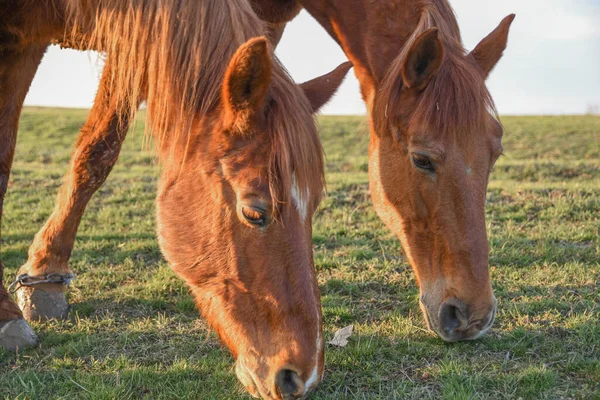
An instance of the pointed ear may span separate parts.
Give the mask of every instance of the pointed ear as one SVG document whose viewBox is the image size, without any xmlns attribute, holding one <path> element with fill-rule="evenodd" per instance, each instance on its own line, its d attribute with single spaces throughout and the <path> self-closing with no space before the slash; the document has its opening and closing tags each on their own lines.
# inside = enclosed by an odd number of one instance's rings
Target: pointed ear
<svg viewBox="0 0 600 400">
<path fill-rule="evenodd" d="M 343 81 L 348 72 L 353 65 L 351 62 L 345 62 L 329 73 L 320 77 L 315 78 L 300 85 L 301 88 L 310 102 L 312 108 L 312 112 L 315 113 L 331 99 Z"/>
<path fill-rule="evenodd" d="M 252 119 L 263 111 L 271 77 L 272 60 L 267 40 L 264 36 L 251 39 L 238 48 L 231 60 L 227 69 L 222 90 L 222 99 L 226 114 L 226 118 L 230 125 L 245 131 Z"/>
<path fill-rule="evenodd" d="M 507 44 L 509 29 L 515 17 L 515 14 L 510 14 L 502 20 L 496 29 L 493 31 L 480 42 L 470 54 L 470 55 L 483 70 L 486 78 L 500 59 Z"/>
<path fill-rule="evenodd" d="M 401 72 L 403 82 L 406 87 L 421 90 L 425 88 L 431 79 L 438 71 L 442 63 L 444 55 L 443 45 L 439 37 L 437 28 L 430 28 L 417 37 L 409 50 Z"/>
</svg>

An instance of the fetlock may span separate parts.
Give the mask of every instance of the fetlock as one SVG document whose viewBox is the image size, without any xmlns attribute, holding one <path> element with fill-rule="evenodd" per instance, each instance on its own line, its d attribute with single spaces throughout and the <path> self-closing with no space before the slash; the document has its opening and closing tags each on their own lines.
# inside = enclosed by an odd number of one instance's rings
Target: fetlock
<svg viewBox="0 0 600 400">
<path fill-rule="evenodd" d="M 0 286 L 0 321 L 5 321 L 10 320 L 19 319 L 23 318 L 23 314 L 17 305 L 10 297 L 6 291 L 3 286 Z"/>
</svg>

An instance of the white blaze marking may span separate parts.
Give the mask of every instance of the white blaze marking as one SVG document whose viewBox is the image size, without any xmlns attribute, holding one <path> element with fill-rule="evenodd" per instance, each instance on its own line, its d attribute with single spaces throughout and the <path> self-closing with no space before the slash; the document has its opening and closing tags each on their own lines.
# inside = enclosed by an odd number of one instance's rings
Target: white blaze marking
<svg viewBox="0 0 600 400">
<path fill-rule="evenodd" d="M 310 195 L 308 187 L 306 188 L 306 192 L 303 196 L 303 194 L 298 186 L 297 180 L 295 175 L 292 182 L 291 194 L 295 205 L 299 213 L 302 220 L 306 220 L 308 204 L 308 202 Z"/>
<path fill-rule="evenodd" d="M 308 186 L 305 190 L 305 193 L 299 188 L 296 176 L 293 177 L 291 192 L 292 199 L 297 210 L 302 220 L 305 221 L 307 216 L 308 207 L 308 203 L 310 199 L 310 192 Z M 308 379 L 305 383 L 305 394 L 316 384 L 319 379 L 319 360 L 323 345 L 323 341 L 321 337 L 320 331 L 317 332 L 316 344 L 315 365 Z M 317 310 L 317 316 L 320 315 L 318 308 Z M 318 325 L 320 328 L 320 321 Z"/>
<path fill-rule="evenodd" d="M 472 171 L 470 167 L 467 167 L 466 170 L 466 175 L 468 176 L 470 175 Z"/>
<path fill-rule="evenodd" d="M 318 374 L 319 361 L 319 357 L 321 352 L 323 342 L 319 333 L 316 340 L 316 347 L 317 349 L 315 357 L 315 365 L 310 376 L 305 384 L 305 394 L 309 391 L 316 382 L 319 377 Z"/>
</svg>

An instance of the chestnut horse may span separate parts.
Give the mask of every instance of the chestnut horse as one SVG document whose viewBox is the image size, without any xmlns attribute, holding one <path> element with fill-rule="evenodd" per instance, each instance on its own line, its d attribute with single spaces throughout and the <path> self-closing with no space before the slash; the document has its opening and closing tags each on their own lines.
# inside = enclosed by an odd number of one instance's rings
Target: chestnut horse
<svg viewBox="0 0 600 400">
<path fill-rule="evenodd" d="M 52 40 L 68 47 L 106 51 L 107 59 L 93 109 L 81 132 L 52 216 L 36 236 L 16 287 L 26 318 L 37 319 L 65 316 L 64 281 L 70 276 L 68 262 L 81 216 L 92 194 L 101 186 L 117 159 L 129 123 L 142 100 L 148 105 L 148 124 L 156 142 L 162 169 L 157 201 L 157 229 L 160 246 L 172 269 L 188 283 L 201 311 L 236 358 L 236 374 L 251 394 L 268 398 L 295 398 L 303 396 L 322 379 L 324 357 L 320 300 L 312 256 L 311 219 L 321 197 L 324 181 L 322 151 L 312 114 L 332 96 L 352 64 L 345 63 L 330 74 L 297 87 L 272 53 L 264 32 L 265 27 L 246 0 L 167 1 L 163 0 L 20 0 L 0 4 L 0 118 L 0 200 L 4 197 L 14 150 L 19 115 L 26 92 L 47 46 Z M 21 313 L 0 284 L 0 326 L 27 329 Z"/>
<path fill-rule="evenodd" d="M 510 15 L 469 53 L 464 50 L 454 12 L 446 0 L 252 0 L 257 14 L 270 24 L 274 37 L 280 37 L 286 23 L 304 7 L 338 43 L 352 62 L 370 118 L 369 173 L 371 195 L 378 215 L 400 239 L 420 287 L 420 304 L 428 326 L 446 341 L 475 339 L 485 333 L 493 323 L 497 301 L 493 294 L 489 273 L 485 215 L 485 199 L 490 170 L 502 151 L 502 130 L 490 95 L 484 81 L 503 54 L 514 15 Z"/>
</svg>

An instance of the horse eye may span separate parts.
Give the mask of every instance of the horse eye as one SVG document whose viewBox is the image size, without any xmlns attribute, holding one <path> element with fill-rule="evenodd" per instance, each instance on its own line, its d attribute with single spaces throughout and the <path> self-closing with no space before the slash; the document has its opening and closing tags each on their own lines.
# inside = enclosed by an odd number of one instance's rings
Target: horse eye
<svg viewBox="0 0 600 400">
<path fill-rule="evenodd" d="M 415 167 L 422 170 L 429 172 L 435 172 L 435 169 L 434 165 L 430 159 L 426 156 L 421 154 L 412 154 L 412 161 Z"/>
<path fill-rule="evenodd" d="M 267 219 L 264 211 L 259 209 L 247 206 L 242 206 L 241 210 L 242 214 L 247 221 L 252 224 L 261 227 L 266 225 Z"/>
</svg>

